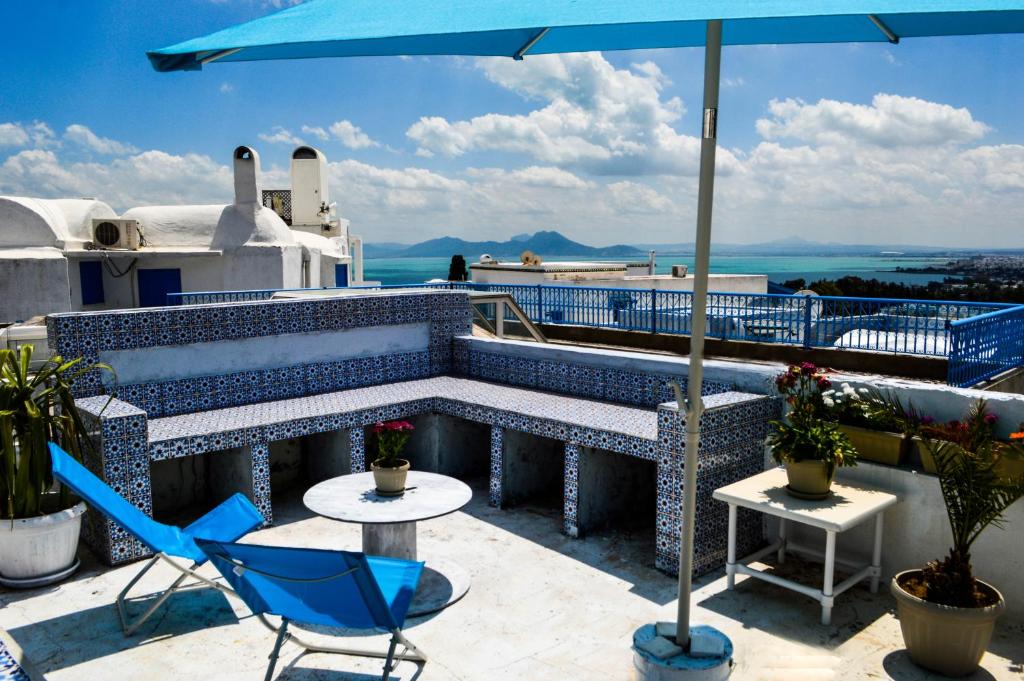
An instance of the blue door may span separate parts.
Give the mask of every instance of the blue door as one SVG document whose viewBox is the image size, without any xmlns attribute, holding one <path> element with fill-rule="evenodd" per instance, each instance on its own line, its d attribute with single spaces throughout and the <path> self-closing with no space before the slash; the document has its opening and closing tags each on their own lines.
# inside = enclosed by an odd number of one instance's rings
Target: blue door
<svg viewBox="0 0 1024 681">
<path fill-rule="evenodd" d="M 163 306 L 168 305 L 167 294 L 172 293 L 181 293 L 181 269 L 137 269 L 139 297 L 139 307 L 146 307 Z"/>
<path fill-rule="evenodd" d="M 346 287 L 349 285 L 348 272 L 348 263 L 344 264 L 335 264 L 335 271 L 336 279 L 335 286 L 340 287 Z"/>
</svg>

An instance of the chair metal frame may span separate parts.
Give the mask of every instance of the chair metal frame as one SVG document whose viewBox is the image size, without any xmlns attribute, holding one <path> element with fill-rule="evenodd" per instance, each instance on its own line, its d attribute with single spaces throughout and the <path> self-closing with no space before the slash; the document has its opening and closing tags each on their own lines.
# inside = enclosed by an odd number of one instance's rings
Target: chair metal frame
<svg viewBox="0 0 1024 681">
<path fill-rule="evenodd" d="M 150 618 L 169 597 L 179 590 L 192 587 L 197 584 L 182 584 L 187 578 L 192 577 L 199 583 L 205 584 L 221 591 L 226 594 L 237 597 L 234 591 L 225 585 L 203 576 L 195 572 L 200 563 L 193 562 L 189 567 L 184 565 L 165 553 L 159 552 L 146 562 L 141 571 L 135 575 L 118 595 L 115 601 L 124 636 L 131 636 Z M 166 563 L 173 567 L 181 573 L 175 581 L 166 589 L 156 594 L 156 599 L 142 614 L 131 620 L 127 607 L 129 602 L 128 593 L 142 578 L 151 569 L 161 561 Z"/>
<path fill-rule="evenodd" d="M 275 626 L 262 613 L 257 617 L 268 629 L 277 634 L 275 645 L 269 656 L 269 662 L 264 681 L 271 681 L 282 647 L 290 640 L 309 652 L 337 654 L 360 657 L 384 659 L 384 668 L 381 680 L 386 681 L 401 662 L 406 661 L 415 662 L 421 671 L 427 660 L 426 655 L 416 646 L 407 639 L 401 629 L 396 627 L 390 631 L 391 636 L 388 651 L 357 648 L 327 646 L 308 642 L 288 631 L 289 619 L 284 617 L 280 626 Z M 395 656 L 398 644 L 403 645 L 403 650 Z"/>
</svg>

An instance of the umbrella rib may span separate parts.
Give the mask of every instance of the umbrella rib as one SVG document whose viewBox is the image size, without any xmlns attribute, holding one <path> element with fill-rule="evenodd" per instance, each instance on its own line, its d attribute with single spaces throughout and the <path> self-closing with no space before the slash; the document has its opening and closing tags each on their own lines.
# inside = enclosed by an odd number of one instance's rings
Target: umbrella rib
<svg viewBox="0 0 1024 681">
<path fill-rule="evenodd" d="M 531 49 L 548 33 L 550 29 L 548 26 L 542 29 L 514 53 L 513 59 L 518 61 L 522 60 L 526 53 Z"/>
<path fill-rule="evenodd" d="M 231 49 L 226 49 L 215 52 L 198 60 L 202 64 L 204 65 L 217 60 L 231 55 L 241 51 L 242 48 L 235 48 Z"/>
<path fill-rule="evenodd" d="M 894 44 L 898 44 L 900 40 L 899 36 L 894 33 L 877 15 L 869 14 L 867 16 L 872 23 L 882 32 L 890 43 Z"/>
</svg>

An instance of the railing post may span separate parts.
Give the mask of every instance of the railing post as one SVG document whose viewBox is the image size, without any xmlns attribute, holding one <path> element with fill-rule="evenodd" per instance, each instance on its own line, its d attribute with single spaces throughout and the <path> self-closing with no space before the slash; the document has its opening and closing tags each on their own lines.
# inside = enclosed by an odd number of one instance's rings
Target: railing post
<svg viewBox="0 0 1024 681">
<path fill-rule="evenodd" d="M 803 331 L 803 345 L 806 349 L 811 347 L 811 339 L 812 309 L 812 299 L 810 295 L 806 295 L 805 298 Z"/>
<path fill-rule="evenodd" d="M 535 321 L 538 323 L 542 323 L 544 318 L 543 313 L 543 284 L 537 284 L 537 300 L 536 317 Z"/>
<path fill-rule="evenodd" d="M 657 289 L 651 289 L 651 334 L 657 334 Z"/>
</svg>

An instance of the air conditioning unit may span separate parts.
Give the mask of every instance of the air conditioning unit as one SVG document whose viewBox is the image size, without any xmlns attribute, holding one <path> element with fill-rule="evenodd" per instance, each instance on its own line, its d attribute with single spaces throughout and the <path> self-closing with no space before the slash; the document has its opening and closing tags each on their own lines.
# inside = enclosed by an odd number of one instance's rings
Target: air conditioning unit
<svg viewBox="0 0 1024 681">
<path fill-rule="evenodd" d="M 141 234 L 137 220 L 127 219 L 93 218 L 91 231 L 93 244 L 97 248 L 104 249 L 137 250 L 141 244 Z"/>
</svg>

